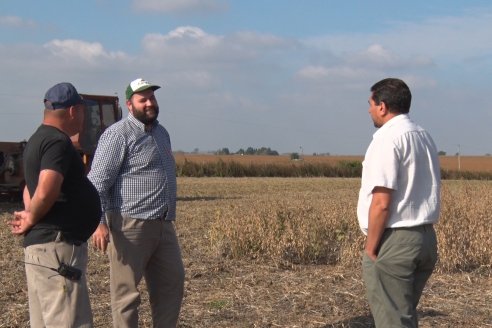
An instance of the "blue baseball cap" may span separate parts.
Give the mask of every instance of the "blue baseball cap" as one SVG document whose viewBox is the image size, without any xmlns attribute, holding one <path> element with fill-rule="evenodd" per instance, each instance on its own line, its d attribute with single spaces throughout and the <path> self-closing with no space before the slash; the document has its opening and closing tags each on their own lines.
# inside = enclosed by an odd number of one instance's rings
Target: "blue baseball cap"
<svg viewBox="0 0 492 328">
<path fill-rule="evenodd" d="M 83 99 L 78 93 L 74 86 L 70 83 L 66 82 L 62 82 L 55 85 L 48 90 L 45 95 L 44 99 L 45 109 L 61 109 L 83 103 Z"/>
</svg>

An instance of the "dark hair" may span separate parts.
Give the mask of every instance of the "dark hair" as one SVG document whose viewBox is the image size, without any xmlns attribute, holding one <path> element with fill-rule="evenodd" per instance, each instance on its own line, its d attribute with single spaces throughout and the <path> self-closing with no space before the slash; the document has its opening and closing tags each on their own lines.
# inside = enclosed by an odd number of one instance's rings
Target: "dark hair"
<svg viewBox="0 0 492 328">
<path fill-rule="evenodd" d="M 409 87 L 402 80 L 394 78 L 386 78 L 376 83 L 371 87 L 372 97 L 373 101 L 378 105 L 382 102 L 384 102 L 390 112 L 393 112 L 405 114 L 409 112 L 411 104 L 411 100 L 412 96 Z"/>
</svg>

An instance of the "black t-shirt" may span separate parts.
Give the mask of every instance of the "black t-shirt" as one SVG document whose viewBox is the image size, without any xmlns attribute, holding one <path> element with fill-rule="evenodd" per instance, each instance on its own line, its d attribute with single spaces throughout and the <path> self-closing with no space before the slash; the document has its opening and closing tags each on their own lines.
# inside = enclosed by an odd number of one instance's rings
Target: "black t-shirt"
<svg viewBox="0 0 492 328">
<path fill-rule="evenodd" d="M 58 172 L 64 177 L 59 196 L 52 207 L 41 220 L 36 223 L 24 236 L 24 247 L 35 244 L 50 242 L 55 240 L 58 232 L 62 232 L 63 238 L 70 242 L 85 242 L 90 237 L 97 227 L 101 218 L 101 208 L 99 196 L 95 188 L 85 175 L 85 169 L 80 155 L 74 147 L 70 139 L 66 134 L 54 127 L 46 125 L 41 125 L 29 140 L 24 151 L 24 169 L 26 183 L 31 199 L 37 187 L 40 171 L 48 169 Z"/>
</svg>

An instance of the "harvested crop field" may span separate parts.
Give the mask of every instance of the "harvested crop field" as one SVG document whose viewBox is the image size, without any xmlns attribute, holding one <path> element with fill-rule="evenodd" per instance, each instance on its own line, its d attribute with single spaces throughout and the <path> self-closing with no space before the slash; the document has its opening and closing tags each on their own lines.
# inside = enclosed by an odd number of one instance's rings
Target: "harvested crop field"
<svg viewBox="0 0 492 328">
<path fill-rule="evenodd" d="M 363 237 L 358 228 L 355 210 L 360 179 L 314 178 L 178 178 L 178 220 L 176 224 L 182 249 L 186 272 L 185 294 L 179 327 L 373 327 L 360 274 L 359 258 Z M 440 247 L 440 261 L 424 292 L 419 308 L 420 327 L 492 327 L 492 206 L 492 181 L 444 181 L 442 193 L 443 208 L 440 223 L 436 226 Z M 20 204 L 1 203 L 0 217 L 4 224 L 0 232 L 1 261 L 0 327 L 28 327 L 27 295 L 23 265 L 15 261 L 23 259 L 20 241 L 12 236 L 6 224 L 13 210 L 19 208 Z M 111 327 L 109 297 L 109 270 L 106 256 L 95 252 L 91 248 L 88 272 L 92 303 L 96 327 Z M 144 291 L 141 310 L 140 327 L 151 327 L 146 295 Z"/>
</svg>

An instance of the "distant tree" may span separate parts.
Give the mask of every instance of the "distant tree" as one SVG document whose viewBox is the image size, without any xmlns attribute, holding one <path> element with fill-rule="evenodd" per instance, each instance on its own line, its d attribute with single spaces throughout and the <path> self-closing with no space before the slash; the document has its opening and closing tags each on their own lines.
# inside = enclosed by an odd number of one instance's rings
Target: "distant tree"
<svg viewBox="0 0 492 328">
<path fill-rule="evenodd" d="M 267 149 L 266 147 L 262 147 L 258 149 L 257 148 L 256 154 L 259 155 L 267 155 L 268 153 L 269 148 Z"/>
<path fill-rule="evenodd" d="M 193 148 L 195 149 L 191 152 L 195 154 L 199 153 L 199 148 Z"/>
<path fill-rule="evenodd" d="M 277 156 L 279 155 L 278 151 L 273 150 L 269 147 L 265 147 L 257 148 L 249 147 L 245 150 L 242 148 L 237 151 L 236 154 L 247 155 L 268 155 Z"/>
<path fill-rule="evenodd" d="M 439 151 L 438 154 L 440 156 L 445 156 L 446 154 L 446 152 L 444 151 Z"/>
<path fill-rule="evenodd" d="M 230 152 L 228 148 L 223 148 L 219 150 L 215 153 L 218 155 L 230 155 Z"/>
<path fill-rule="evenodd" d="M 246 155 L 254 155 L 256 153 L 256 149 L 252 148 L 253 147 L 248 147 L 245 152 Z"/>
<path fill-rule="evenodd" d="M 300 155 L 297 153 L 295 152 L 290 154 L 290 159 L 293 160 L 298 160 L 300 159 Z"/>
<path fill-rule="evenodd" d="M 277 156 L 279 155 L 277 151 L 270 149 L 270 147 L 262 147 L 259 149 L 257 149 L 256 154 L 259 155 L 272 155 Z"/>
</svg>

